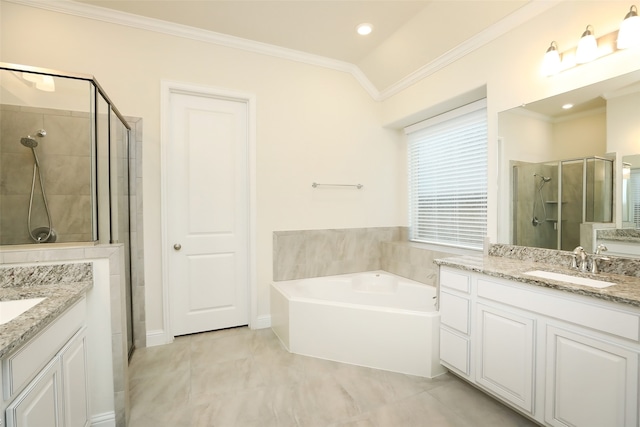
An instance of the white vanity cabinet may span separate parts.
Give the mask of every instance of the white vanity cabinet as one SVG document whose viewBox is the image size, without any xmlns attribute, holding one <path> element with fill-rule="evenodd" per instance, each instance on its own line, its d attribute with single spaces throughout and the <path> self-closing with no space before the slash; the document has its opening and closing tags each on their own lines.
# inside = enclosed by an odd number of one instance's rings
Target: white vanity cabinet
<svg viewBox="0 0 640 427">
<path fill-rule="evenodd" d="M 638 426 L 638 387 L 640 344 L 640 311 L 636 308 L 562 291 L 520 283 L 472 272 L 440 266 L 440 307 L 442 322 L 441 331 L 465 340 L 466 346 L 455 347 L 441 340 L 441 363 L 469 381 L 544 425 L 562 427 Z M 450 326 L 462 322 L 467 315 L 446 294 L 454 292 L 443 282 L 451 274 L 467 276 L 470 291 L 464 296 L 469 306 L 468 318 L 472 320 L 465 335 Z M 467 360 L 471 366 L 466 373 L 451 361 Z"/>
<path fill-rule="evenodd" d="M 86 302 L 83 298 L 32 339 L 2 360 L 3 407 L 7 427 L 88 427 L 90 420 L 88 389 L 88 371 L 85 321 L 86 317 Z"/>
</svg>

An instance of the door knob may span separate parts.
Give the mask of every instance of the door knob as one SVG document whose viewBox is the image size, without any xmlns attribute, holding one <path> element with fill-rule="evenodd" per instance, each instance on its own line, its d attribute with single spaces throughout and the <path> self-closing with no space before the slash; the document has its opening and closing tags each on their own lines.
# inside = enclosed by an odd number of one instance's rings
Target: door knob
<svg viewBox="0 0 640 427">
<path fill-rule="evenodd" d="M 178 251 L 181 250 L 181 244 L 177 243 L 173 245 L 174 250 Z"/>
</svg>

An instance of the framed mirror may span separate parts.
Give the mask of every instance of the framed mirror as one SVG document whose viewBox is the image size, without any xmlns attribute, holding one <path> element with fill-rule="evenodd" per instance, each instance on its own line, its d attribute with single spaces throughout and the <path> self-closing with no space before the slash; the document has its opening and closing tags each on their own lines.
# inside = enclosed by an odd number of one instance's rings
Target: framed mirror
<svg viewBox="0 0 640 427">
<path fill-rule="evenodd" d="M 527 246 L 571 250 L 579 245 L 590 248 L 594 245 L 597 229 L 640 229 L 640 71 L 631 73 L 502 112 L 498 116 L 499 151 L 500 155 L 499 168 L 499 242 Z"/>
</svg>

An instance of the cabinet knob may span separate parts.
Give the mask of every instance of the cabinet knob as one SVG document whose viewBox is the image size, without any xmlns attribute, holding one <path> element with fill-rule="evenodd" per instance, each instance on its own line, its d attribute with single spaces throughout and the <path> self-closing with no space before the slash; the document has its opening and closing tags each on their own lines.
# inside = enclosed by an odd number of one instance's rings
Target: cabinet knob
<svg viewBox="0 0 640 427">
<path fill-rule="evenodd" d="M 178 251 L 181 250 L 181 244 L 177 243 L 173 245 L 174 250 Z"/>
</svg>

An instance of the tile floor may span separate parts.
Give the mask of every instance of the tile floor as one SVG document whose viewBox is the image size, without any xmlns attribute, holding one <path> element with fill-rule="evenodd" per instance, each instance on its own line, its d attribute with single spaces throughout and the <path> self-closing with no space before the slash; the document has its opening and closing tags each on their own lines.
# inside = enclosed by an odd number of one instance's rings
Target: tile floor
<svg viewBox="0 0 640 427">
<path fill-rule="evenodd" d="M 288 353 L 270 329 L 252 331 L 247 328 L 237 328 L 176 338 L 171 345 L 138 349 L 133 355 L 129 369 L 132 406 L 129 427 L 229 427 L 310 426 L 390 427 L 501 426 L 534 426 L 531 422 L 452 375 L 446 374 L 432 380 L 322 360 Z"/>
</svg>

